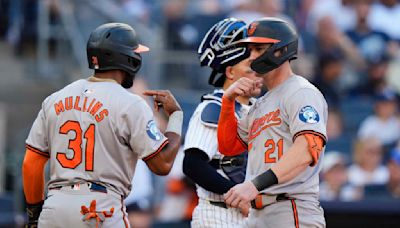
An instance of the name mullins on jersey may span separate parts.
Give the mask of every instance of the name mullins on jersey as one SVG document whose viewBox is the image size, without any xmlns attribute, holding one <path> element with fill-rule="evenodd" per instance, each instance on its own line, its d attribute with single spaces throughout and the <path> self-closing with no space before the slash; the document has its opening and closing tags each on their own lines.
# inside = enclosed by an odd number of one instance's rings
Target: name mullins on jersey
<svg viewBox="0 0 400 228">
<path fill-rule="evenodd" d="M 280 109 L 279 108 L 274 111 L 272 111 L 259 118 L 256 118 L 253 123 L 251 129 L 251 131 L 249 137 L 249 141 L 251 141 L 257 137 L 262 131 L 272 126 L 279 125 L 282 123 L 282 119 L 279 117 L 280 113 Z"/>
<path fill-rule="evenodd" d="M 101 109 L 103 105 L 103 103 L 99 101 L 97 101 L 97 103 L 95 98 L 91 99 L 92 98 L 85 97 L 82 99 L 83 101 L 81 102 L 81 96 L 70 96 L 60 100 L 58 102 L 54 104 L 54 108 L 56 113 L 56 115 L 58 115 L 63 112 L 66 111 L 73 109 L 78 111 L 87 112 L 91 114 L 95 118 L 97 122 L 101 122 L 103 119 L 109 115 L 109 111 L 106 109 Z"/>
</svg>

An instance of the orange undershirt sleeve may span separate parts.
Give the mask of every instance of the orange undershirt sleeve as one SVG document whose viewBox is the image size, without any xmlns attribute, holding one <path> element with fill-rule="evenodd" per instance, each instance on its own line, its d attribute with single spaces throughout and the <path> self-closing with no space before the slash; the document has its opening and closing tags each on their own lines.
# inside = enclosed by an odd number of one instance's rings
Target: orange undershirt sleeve
<svg viewBox="0 0 400 228">
<path fill-rule="evenodd" d="M 314 134 L 308 133 L 304 134 L 308 144 L 308 149 L 312 157 L 312 161 L 310 165 L 311 166 L 315 166 L 315 163 L 316 165 L 318 161 L 324 145 L 324 140 L 321 136 Z"/>
<path fill-rule="evenodd" d="M 23 188 L 26 200 L 26 202 L 30 204 L 34 204 L 44 200 L 44 168 L 49 158 L 49 157 L 35 152 L 27 148 L 22 168 L 23 182 Z"/>
<path fill-rule="evenodd" d="M 222 106 L 218 124 L 218 143 L 219 151 L 223 154 L 227 156 L 232 156 L 240 154 L 244 152 L 247 148 L 239 137 L 237 133 L 237 121 L 235 115 L 235 102 L 230 100 L 223 96 L 222 99 Z"/>
</svg>

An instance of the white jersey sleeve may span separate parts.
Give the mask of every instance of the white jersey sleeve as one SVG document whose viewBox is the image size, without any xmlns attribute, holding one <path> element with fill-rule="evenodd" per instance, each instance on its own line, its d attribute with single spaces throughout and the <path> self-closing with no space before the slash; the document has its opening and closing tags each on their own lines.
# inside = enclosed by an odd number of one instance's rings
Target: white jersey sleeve
<svg viewBox="0 0 400 228">
<path fill-rule="evenodd" d="M 128 107 L 127 112 L 122 114 L 122 122 L 117 126 L 122 128 L 122 137 L 127 139 L 130 146 L 134 152 L 138 154 L 139 159 L 147 160 L 154 156 L 168 143 L 168 139 L 162 134 L 158 128 L 154 118 L 153 112 L 146 102 L 142 99 Z"/>
<path fill-rule="evenodd" d="M 44 109 L 45 105 L 44 105 L 48 99 L 47 99 L 42 103 L 42 107 L 37 116 L 33 124 L 27 139 L 26 144 L 27 148 L 33 151 L 46 156 L 50 156 L 49 149 L 49 142 L 47 129 L 46 124 L 46 115 Z"/>
<path fill-rule="evenodd" d="M 310 88 L 303 88 L 294 93 L 290 98 L 284 107 L 286 110 L 286 114 L 288 118 L 289 123 L 288 123 L 291 136 L 293 140 L 299 135 L 309 132 L 315 134 L 320 135 L 326 141 L 326 126 L 328 114 L 327 105 L 325 100 L 322 94 L 318 90 Z"/>
<path fill-rule="evenodd" d="M 204 152 L 208 155 L 209 159 L 212 159 L 218 151 L 217 132 L 217 127 L 210 124 L 206 124 L 201 121 L 201 114 L 203 110 L 207 103 L 203 101 L 197 108 L 191 118 L 189 124 L 187 132 L 185 137 L 184 150 L 190 149 L 191 148 L 195 148 L 199 149 Z"/>
</svg>

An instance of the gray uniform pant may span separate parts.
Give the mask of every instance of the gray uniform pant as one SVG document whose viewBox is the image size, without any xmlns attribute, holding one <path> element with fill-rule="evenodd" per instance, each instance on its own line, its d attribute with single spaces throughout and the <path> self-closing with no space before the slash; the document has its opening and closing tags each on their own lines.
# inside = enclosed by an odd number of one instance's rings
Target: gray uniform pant
<svg viewBox="0 0 400 228">
<path fill-rule="evenodd" d="M 322 228 L 326 227 L 325 222 L 324 213 L 318 202 L 298 200 L 286 200 L 277 202 L 267 206 L 261 210 L 251 209 L 249 216 L 244 227 L 255 228 L 261 228 L 259 227 L 268 228 Z"/>
<path fill-rule="evenodd" d="M 121 197 L 116 193 L 108 190 L 107 193 L 94 191 L 90 190 L 88 184 L 75 185 L 75 187 L 67 186 L 57 190 L 50 190 L 44 204 L 43 209 L 40 215 L 38 227 L 42 228 L 53 227 L 51 228 L 62 227 L 82 228 L 93 227 L 129 227 L 129 223 L 127 217 L 126 209 Z M 93 200 L 96 200 L 96 210 L 98 212 L 99 217 L 92 218 L 87 220 L 83 220 L 84 216 L 81 212 L 83 206 L 89 209 Z M 110 215 L 110 208 L 114 208 L 114 210 L 111 217 L 107 217 L 102 214 L 103 211 Z M 90 214 L 86 214 L 87 217 Z"/>
</svg>

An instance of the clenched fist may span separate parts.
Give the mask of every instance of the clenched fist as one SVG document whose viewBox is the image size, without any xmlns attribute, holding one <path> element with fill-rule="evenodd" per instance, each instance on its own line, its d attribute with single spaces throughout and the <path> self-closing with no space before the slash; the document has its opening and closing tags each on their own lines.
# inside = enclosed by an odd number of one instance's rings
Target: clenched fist
<svg viewBox="0 0 400 228">
<path fill-rule="evenodd" d="M 242 77 L 235 82 L 225 91 L 224 96 L 233 101 L 236 97 L 240 96 L 249 97 L 254 97 L 258 96 L 261 92 L 262 82 L 262 78 L 252 79 Z"/>
</svg>

